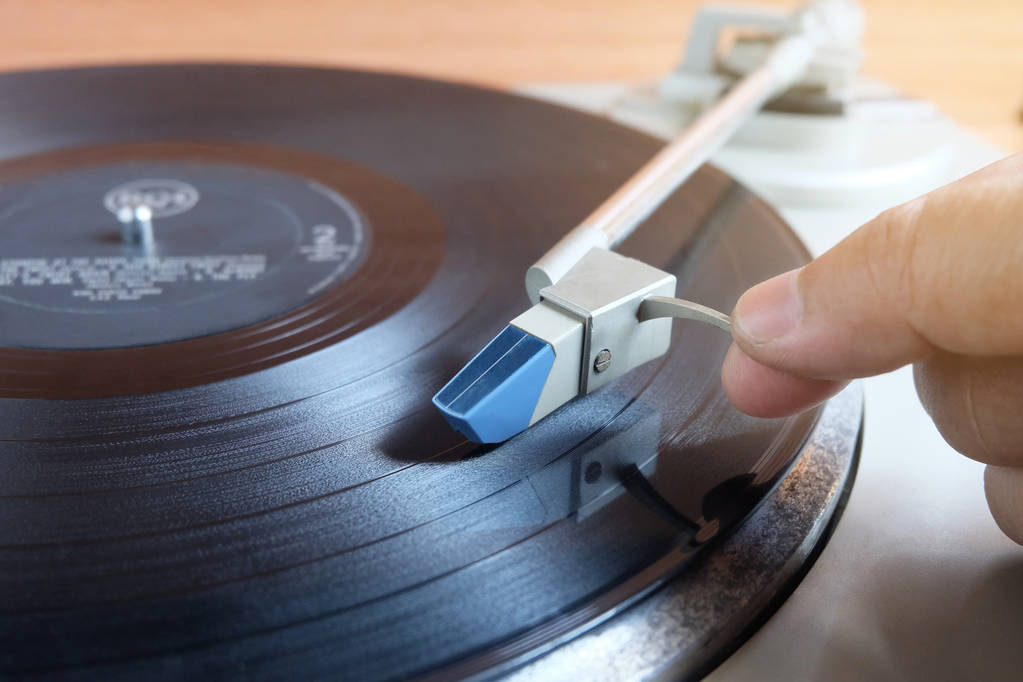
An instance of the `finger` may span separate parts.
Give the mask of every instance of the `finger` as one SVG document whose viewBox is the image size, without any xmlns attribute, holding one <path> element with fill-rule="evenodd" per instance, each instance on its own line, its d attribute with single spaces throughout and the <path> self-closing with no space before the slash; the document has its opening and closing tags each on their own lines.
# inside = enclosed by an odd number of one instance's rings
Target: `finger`
<svg viewBox="0 0 1023 682">
<path fill-rule="evenodd" d="M 840 391 L 844 386 L 845 382 L 799 378 L 758 363 L 733 344 L 727 353 L 722 369 L 722 383 L 729 399 L 741 412 L 758 417 L 779 417 L 794 414 L 821 402 Z"/>
<path fill-rule="evenodd" d="M 961 354 L 1023 354 L 1023 240 L 1018 236 L 1023 207 L 1023 155 L 1018 155 L 879 216 L 803 269 L 789 272 L 752 288 L 741 297 L 733 314 L 733 336 L 740 347 L 757 362 L 803 376 L 838 379 L 877 374 L 923 358 L 938 349 Z"/>
<path fill-rule="evenodd" d="M 985 469 L 985 492 L 991 513 L 1000 529 L 1017 543 L 1023 545 L 1023 468 L 990 466 Z"/>
<path fill-rule="evenodd" d="M 941 352 L 916 365 L 914 371 L 917 390 L 923 404 L 947 442 L 958 451 L 980 461 L 1001 466 L 1023 466 L 1023 357 L 996 357 L 978 358 Z"/>
</svg>

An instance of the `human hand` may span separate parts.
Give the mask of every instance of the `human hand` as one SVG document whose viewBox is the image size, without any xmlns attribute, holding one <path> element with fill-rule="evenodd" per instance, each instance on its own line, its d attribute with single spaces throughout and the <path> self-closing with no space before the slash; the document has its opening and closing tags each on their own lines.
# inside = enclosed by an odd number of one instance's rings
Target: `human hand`
<svg viewBox="0 0 1023 682">
<path fill-rule="evenodd" d="M 912 362 L 918 395 L 946 441 L 959 452 L 987 464 L 984 483 L 989 507 L 1001 530 L 1023 545 L 1023 157 L 1020 153 L 910 202 L 886 211 L 807 266 L 772 278 L 750 289 L 738 301 L 732 316 L 734 341 L 721 370 L 725 390 L 735 407 L 753 416 L 774 417 L 796 413 L 837 393 L 850 379 L 880 374 Z"/>
</svg>

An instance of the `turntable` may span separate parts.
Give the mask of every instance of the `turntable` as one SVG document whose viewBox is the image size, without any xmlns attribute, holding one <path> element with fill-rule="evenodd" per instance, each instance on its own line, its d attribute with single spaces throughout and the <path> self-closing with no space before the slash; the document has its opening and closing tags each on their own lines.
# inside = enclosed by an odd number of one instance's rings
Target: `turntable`
<svg viewBox="0 0 1023 682">
<path fill-rule="evenodd" d="M 863 413 L 859 384 L 809 413 L 783 420 L 748 419 L 729 406 L 717 380 L 729 336 L 709 326 L 676 321 L 663 354 L 564 404 L 507 440 L 482 446 L 452 430 L 430 400 L 475 353 L 529 305 L 521 282 L 526 269 L 662 147 L 660 139 L 601 117 L 522 96 L 396 75 L 295 66 L 190 65 L 97 67 L 0 76 L 5 111 L 0 116 L 0 501 L 0 596 L 0 672 L 17 679 L 252 678 L 373 679 L 511 676 L 525 679 L 699 677 L 729 655 L 777 609 L 813 564 L 838 521 L 855 477 Z M 703 165 L 620 246 L 619 253 L 675 278 L 675 294 L 725 311 L 748 286 L 810 258 L 784 217 L 721 169 Z M 592 93 L 561 89 L 580 109 L 592 104 Z"/>
</svg>

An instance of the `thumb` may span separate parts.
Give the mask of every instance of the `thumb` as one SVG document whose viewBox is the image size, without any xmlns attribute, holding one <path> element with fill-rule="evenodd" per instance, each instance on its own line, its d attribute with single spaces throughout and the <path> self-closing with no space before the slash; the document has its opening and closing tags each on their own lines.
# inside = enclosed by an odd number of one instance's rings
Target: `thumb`
<svg viewBox="0 0 1023 682">
<path fill-rule="evenodd" d="M 738 349 L 757 364 L 795 376 L 835 381 L 881 373 L 923 358 L 938 350 L 967 355 L 1008 355 L 1023 352 L 1023 157 L 1016 155 L 879 216 L 809 265 L 773 278 L 750 289 L 739 300 L 733 314 L 733 336 Z"/>
</svg>

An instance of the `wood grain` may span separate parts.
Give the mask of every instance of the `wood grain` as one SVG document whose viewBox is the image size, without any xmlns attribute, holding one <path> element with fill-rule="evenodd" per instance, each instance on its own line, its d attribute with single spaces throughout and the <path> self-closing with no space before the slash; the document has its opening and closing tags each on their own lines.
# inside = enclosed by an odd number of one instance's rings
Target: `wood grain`
<svg viewBox="0 0 1023 682">
<path fill-rule="evenodd" d="M 218 60 L 329 64 L 408 72 L 502 86 L 525 81 L 654 79 L 676 63 L 693 14 L 700 3 L 695 0 L 503 0 L 499 2 L 456 0 L 395 1 L 313 0 L 302 2 L 251 0 L 159 3 L 124 0 L 0 0 L 0 69 L 7 70 L 53 66 L 137 61 Z M 891 82 L 906 92 L 932 100 L 963 124 L 1008 150 L 1023 151 L 1023 2 L 1016 0 L 864 0 L 867 18 L 865 73 Z"/>
</svg>

